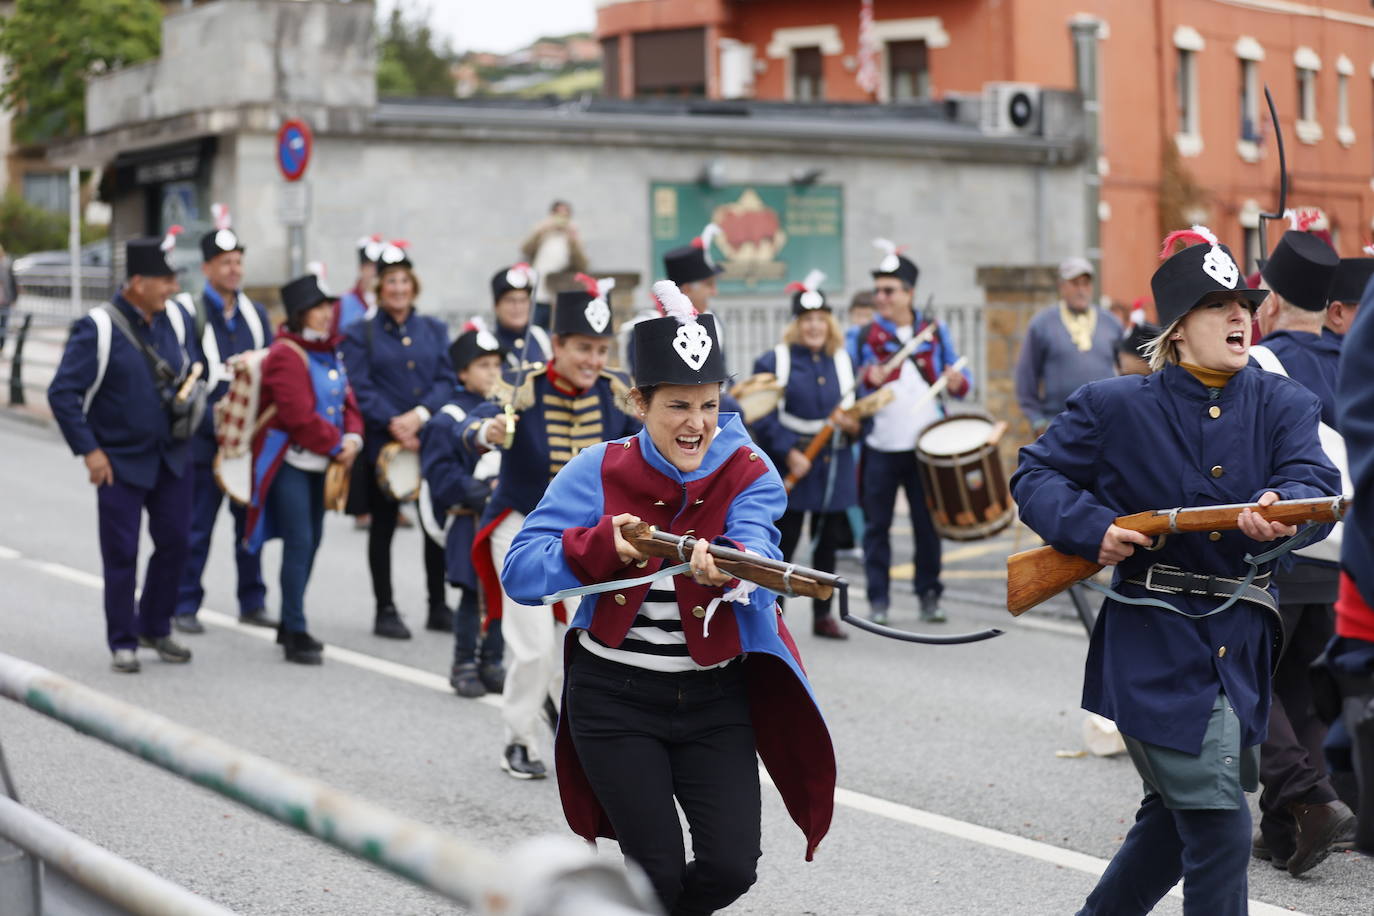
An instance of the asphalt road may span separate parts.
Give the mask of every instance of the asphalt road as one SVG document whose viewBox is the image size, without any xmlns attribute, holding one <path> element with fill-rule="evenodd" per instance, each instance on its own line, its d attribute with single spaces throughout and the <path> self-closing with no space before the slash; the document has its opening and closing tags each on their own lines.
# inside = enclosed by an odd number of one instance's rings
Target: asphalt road
<svg viewBox="0 0 1374 916">
<path fill-rule="evenodd" d="M 912 646 L 854 631 L 845 644 L 813 639 L 802 607 L 788 613 L 832 733 L 840 766 L 835 823 L 812 864 L 803 861 L 804 843 L 775 793 L 765 788 L 763 848 L 758 884 L 729 912 L 743 914 L 1059 914 L 1075 912 L 1131 822 L 1141 787 L 1127 759 L 1058 755 L 1082 748 L 1079 691 L 1086 640 L 1066 601 L 1013 621 L 1002 608 L 1000 567 L 1017 540 L 1011 535 L 982 545 L 947 544 L 949 630 L 1005 626 L 1003 638 L 960 648 Z M 51 430 L 0 418 L 0 583 L 0 649 L 495 851 L 538 833 L 566 833 L 553 780 L 516 783 L 498 769 L 502 730 L 494 705 L 457 698 L 443 686 L 451 654 L 451 638 L 421 630 L 423 602 L 419 533 L 402 530 L 395 545 L 399 605 L 418 633 L 401 644 L 374 638 L 364 536 L 344 517 L 330 516 L 307 599 L 311 631 L 326 644 L 399 664 L 415 673 L 404 679 L 329 656 L 321 669 L 287 665 L 265 635 L 216 616 L 208 634 L 184 639 L 197 653 L 191 666 L 164 666 L 146 653 L 140 676 L 114 675 L 103 639 L 94 497 L 81 467 Z M 13 703 L 0 703 L 0 742 L 24 803 L 87 838 L 237 912 L 271 914 L 430 914 L 462 911 L 433 895 Z M 1349 853 L 1336 855 L 1298 881 L 1257 861 L 1250 870 L 1251 911 L 1366 916 L 1374 911 L 1374 860 Z M 206 608 L 235 613 L 228 513 L 222 515 L 206 580 Z M 909 583 L 897 598 L 893 624 L 917 626 Z M 278 568 L 278 547 L 269 544 L 263 565 L 272 584 Z M 1155 912 L 1181 913 L 1179 899 L 1167 898 Z"/>
</svg>

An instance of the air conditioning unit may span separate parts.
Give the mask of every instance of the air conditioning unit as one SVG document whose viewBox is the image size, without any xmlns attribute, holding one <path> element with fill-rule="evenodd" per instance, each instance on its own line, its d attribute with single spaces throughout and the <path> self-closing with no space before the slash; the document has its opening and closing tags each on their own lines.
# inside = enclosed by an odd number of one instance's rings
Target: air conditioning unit
<svg viewBox="0 0 1374 916">
<path fill-rule="evenodd" d="M 1040 135 L 1042 128 L 1041 88 L 1036 84 L 1009 82 L 989 82 L 984 85 L 981 127 L 984 133 L 998 135 Z"/>
</svg>

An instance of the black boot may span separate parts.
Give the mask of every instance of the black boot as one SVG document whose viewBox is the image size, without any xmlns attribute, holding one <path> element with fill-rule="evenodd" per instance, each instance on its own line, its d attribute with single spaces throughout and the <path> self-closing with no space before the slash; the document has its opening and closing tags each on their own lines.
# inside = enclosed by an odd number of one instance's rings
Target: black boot
<svg viewBox="0 0 1374 916">
<path fill-rule="evenodd" d="M 314 639 L 307 632 L 286 632 L 283 643 L 285 656 L 287 661 L 305 665 L 322 665 L 322 654 L 323 644 Z"/>
<path fill-rule="evenodd" d="M 454 611 L 441 604 L 430 606 L 426 623 L 426 629 L 432 631 L 452 633 L 454 626 Z"/>
<path fill-rule="evenodd" d="M 411 633 L 403 621 L 394 605 L 389 605 L 378 608 L 374 624 L 374 634 L 381 637 L 402 640 L 411 639 Z"/>
</svg>

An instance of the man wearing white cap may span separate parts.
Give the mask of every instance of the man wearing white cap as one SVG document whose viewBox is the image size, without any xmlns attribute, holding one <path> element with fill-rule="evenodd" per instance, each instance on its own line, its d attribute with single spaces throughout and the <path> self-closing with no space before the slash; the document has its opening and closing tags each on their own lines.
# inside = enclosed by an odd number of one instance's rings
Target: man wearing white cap
<svg viewBox="0 0 1374 916">
<path fill-rule="evenodd" d="M 1018 402 L 1037 436 L 1064 407 L 1069 395 L 1085 383 L 1111 377 L 1115 374 L 1115 352 L 1124 331 L 1116 318 L 1092 302 L 1094 271 L 1092 264 L 1082 257 L 1070 257 L 1060 264 L 1058 271 L 1060 302 L 1041 311 L 1029 322 L 1016 369 L 1015 380 Z"/>
</svg>

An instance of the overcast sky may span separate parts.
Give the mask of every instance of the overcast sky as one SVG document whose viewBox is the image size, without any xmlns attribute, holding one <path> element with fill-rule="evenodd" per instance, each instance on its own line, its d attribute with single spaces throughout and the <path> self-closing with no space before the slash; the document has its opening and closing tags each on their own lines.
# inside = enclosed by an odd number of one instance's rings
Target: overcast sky
<svg viewBox="0 0 1374 916">
<path fill-rule="evenodd" d="M 526 46 L 540 36 L 593 30 L 595 23 L 593 0 L 377 0 L 379 13 L 386 16 L 398 3 L 404 10 L 417 11 L 427 7 L 430 11 L 430 22 L 436 31 L 447 37 L 456 51 L 478 50 L 506 53 Z"/>
</svg>

